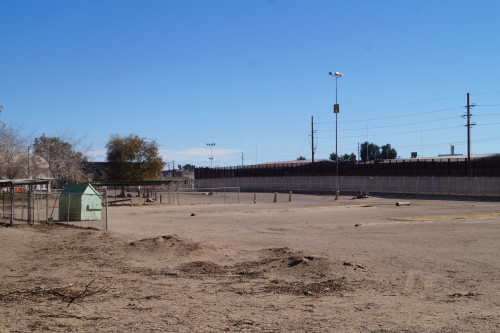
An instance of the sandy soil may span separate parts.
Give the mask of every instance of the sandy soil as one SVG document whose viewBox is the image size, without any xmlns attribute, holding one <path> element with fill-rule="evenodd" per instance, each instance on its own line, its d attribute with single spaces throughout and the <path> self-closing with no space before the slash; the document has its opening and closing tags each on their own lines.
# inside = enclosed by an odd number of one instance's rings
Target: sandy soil
<svg viewBox="0 0 500 333">
<path fill-rule="evenodd" d="M 7 332 L 280 332 L 500 332 L 500 205 L 494 202 L 440 201 L 411 200 L 411 206 L 395 206 L 396 199 L 371 198 L 356 200 L 346 196 L 335 202 L 331 196 L 294 195 L 292 202 L 283 194 L 276 204 L 272 202 L 272 194 L 260 194 L 255 205 L 251 194 L 242 194 L 241 204 L 158 205 L 109 208 L 109 232 L 62 225 L 47 225 L 0 227 L 0 332 Z"/>
</svg>

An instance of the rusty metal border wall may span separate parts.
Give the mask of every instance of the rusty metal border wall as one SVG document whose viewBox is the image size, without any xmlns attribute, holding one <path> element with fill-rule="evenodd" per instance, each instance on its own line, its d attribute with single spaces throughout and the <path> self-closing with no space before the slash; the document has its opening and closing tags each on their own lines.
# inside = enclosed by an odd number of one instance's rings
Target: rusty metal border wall
<svg viewBox="0 0 500 333">
<path fill-rule="evenodd" d="M 469 164 L 466 160 L 447 158 L 449 159 L 423 160 L 400 160 L 374 161 L 366 163 L 339 162 L 339 176 L 368 176 L 373 177 L 377 176 L 394 177 L 500 177 L 500 159 L 472 159 Z M 298 161 L 297 163 L 275 163 L 271 165 L 256 165 L 218 168 L 196 168 L 195 173 L 195 179 L 236 178 L 261 177 L 331 176 L 336 175 L 336 167 L 335 162 L 320 162 L 303 164 Z"/>
<path fill-rule="evenodd" d="M 341 193 L 355 193 L 360 192 L 374 194 L 392 194 L 461 197 L 490 198 L 500 198 L 500 177 L 429 177 L 381 176 L 340 176 L 339 183 Z M 286 176 L 284 177 L 270 177 L 222 178 L 204 179 L 196 180 L 196 187 L 235 186 L 239 186 L 242 191 L 292 191 L 334 193 L 336 186 L 335 176 Z"/>
</svg>

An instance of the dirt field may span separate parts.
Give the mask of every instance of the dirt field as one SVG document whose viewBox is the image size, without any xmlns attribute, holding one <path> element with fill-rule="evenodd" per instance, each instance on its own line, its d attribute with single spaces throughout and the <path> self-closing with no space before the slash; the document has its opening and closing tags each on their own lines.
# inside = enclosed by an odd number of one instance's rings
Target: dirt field
<svg viewBox="0 0 500 333">
<path fill-rule="evenodd" d="M 109 207 L 109 232 L 61 225 L 47 225 L 0 227 L 0 332 L 327 332 L 499 332 L 500 326 L 500 204 L 496 202 L 410 200 L 411 206 L 395 206 L 397 199 L 370 198 L 353 200 L 347 196 L 335 202 L 331 196 L 297 195 L 288 203 L 288 195 L 280 194 L 276 204 L 271 194 L 259 194 L 255 205 L 252 194 L 241 194 L 241 204 L 206 204 Z"/>
</svg>

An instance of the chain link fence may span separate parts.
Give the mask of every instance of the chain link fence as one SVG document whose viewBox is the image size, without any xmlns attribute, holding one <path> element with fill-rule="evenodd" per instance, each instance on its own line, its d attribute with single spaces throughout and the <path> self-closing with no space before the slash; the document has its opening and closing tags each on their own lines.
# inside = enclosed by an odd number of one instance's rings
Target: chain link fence
<svg viewBox="0 0 500 333">
<path fill-rule="evenodd" d="M 6 192 L 1 192 L 1 201 L 0 222 L 8 224 L 61 223 L 87 228 L 107 230 L 109 209 L 113 210 L 123 206 L 156 205 L 215 204 L 240 204 L 240 187 L 212 187 L 192 189 L 178 187 L 174 188 L 150 188 L 144 187 L 140 189 L 130 188 L 108 188 L 104 186 L 96 189 L 98 194 L 66 193 L 57 190 L 45 191 L 17 192 L 13 194 Z"/>
<path fill-rule="evenodd" d="M 13 194 L 6 192 L 2 192 L 1 203 L 2 204 L 0 218 L 4 223 L 21 224 L 47 223 L 60 222 L 76 225 L 87 228 L 106 229 L 106 216 L 105 193 L 91 195 L 87 194 L 63 193 L 59 191 L 33 191 L 31 192 L 21 192 Z"/>
</svg>

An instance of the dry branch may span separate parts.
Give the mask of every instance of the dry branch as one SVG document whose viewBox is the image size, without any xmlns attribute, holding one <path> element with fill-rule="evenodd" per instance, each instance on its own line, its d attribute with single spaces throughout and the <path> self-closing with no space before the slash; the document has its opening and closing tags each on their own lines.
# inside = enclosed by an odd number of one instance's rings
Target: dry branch
<svg viewBox="0 0 500 333">
<path fill-rule="evenodd" d="M 95 293 L 90 291 L 89 292 L 89 288 L 95 280 L 95 278 L 87 284 L 82 292 L 76 293 L 71 291 L 68 293 L 63 293 L 62 290 L 66 289 L 73 285 L 73 284 L 51 288 L 43 288 L 24 290 L 16 290 L 0 294 L 0 298 L 6 297 L 14 295 L 21 295 L 25 294 L 30 295 L 52 295 L 63 299 L 68 302 L 67 306 L 71 305 L 76 300 Z"/>
</svg>

